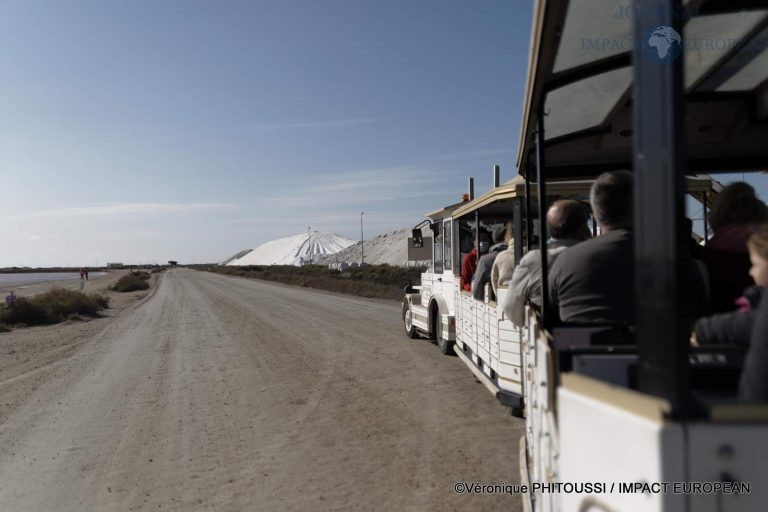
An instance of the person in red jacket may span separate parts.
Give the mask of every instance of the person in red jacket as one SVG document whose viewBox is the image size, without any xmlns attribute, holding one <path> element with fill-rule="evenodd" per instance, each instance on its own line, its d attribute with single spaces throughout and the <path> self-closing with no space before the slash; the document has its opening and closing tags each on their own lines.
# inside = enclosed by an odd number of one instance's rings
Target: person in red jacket
<svg viewBox="0 0 768 512">
<path fill-rule="evenodd" d="M 461 288 L 462 290 L 471 291 L 471 287 L 477 265 L 478 258 L 478 249 L 481 256 L 487 253 L 489 246 L 489 234 L 485 231 L 481 231 L 479 235 L 479 247 L 474 247 L 471 252 L 465 255 L 462 261 L 461 269 L 460 282 Z"/>
</svg>

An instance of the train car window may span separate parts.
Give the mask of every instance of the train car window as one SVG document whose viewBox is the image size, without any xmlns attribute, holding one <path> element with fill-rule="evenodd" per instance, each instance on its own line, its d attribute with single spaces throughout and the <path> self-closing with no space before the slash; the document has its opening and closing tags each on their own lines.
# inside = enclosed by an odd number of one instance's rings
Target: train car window
<svg viewBox="0 0 768 512">
<path fill-rule="evenodd" d="M 435 238 L 433 246 L 434 255 L 433 260 L 433 273 L 443 273 L 443 235 L 441 229 L 437 229 L 435 232 Z"/>
<path fill-rule="evenodd" d="M 452 235 L 452 224 L 451 220 L 446 220 L 443 224 L 443 262 L 444 260 L 443 270 L 447 271 L 452 269 L 452 257 L 453 253 L 451 249 Z"/>
</svg>

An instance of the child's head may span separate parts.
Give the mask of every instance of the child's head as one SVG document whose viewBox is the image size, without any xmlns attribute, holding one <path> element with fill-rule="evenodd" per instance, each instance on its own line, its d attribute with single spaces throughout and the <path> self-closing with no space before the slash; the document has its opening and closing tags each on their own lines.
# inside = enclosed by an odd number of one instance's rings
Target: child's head
<svg viewBox="0 0 768 512">
<path fill-rule="evenodd" d="M 748 242 L 751 264 L 750 275 L 758 286 L 764 287 L 768 287 L 768 225 L 763 225 L 749 238 Z"/>
</svg>

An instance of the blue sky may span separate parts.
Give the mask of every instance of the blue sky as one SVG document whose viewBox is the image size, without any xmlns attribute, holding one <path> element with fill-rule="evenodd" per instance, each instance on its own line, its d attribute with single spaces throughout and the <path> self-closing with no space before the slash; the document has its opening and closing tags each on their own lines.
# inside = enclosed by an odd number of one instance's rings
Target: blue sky
<svg viewBox="0 0 768 512">
<path fill-rule="evenodd" d="M 479 192 L 490 187 L 492 164 L 501 164 L 503 180 L 513 177 L 529 39 L 531 2 L 512 0 L 346 0 L 204 1 L 0 0 L 0 188 L 5 215 L 0 218 L 0 266 L 100 265 L 110 261 L 137 262 L 210 262 L 272 239 L 305 232 L 308 227 L 358 238 L 360 211 L 364 209 L 367 236 L 418 223 L 425 212 L 457 200 L 471 174 Z"/>
<path fill-rule="evenodd" d="M 500 163 L 505 180 L 513 175 L 531 13 L 528 2 L 507 1 L 221 1 L 16 1 L 0 1 L 0 167 L 5 215 L 0 221 L 0 265 L 102 264 L 108 261 L 215 261 L 268 240 L 303 232 L 308 227 L 358 238 L 360 210 L 365 210 L 366 232 L 380 233 L 420 221 L 424 212 L 459 198 L 468 175 L 476 176 L 479 190 L 489 186 L 492 164 Z"/>
</svg>

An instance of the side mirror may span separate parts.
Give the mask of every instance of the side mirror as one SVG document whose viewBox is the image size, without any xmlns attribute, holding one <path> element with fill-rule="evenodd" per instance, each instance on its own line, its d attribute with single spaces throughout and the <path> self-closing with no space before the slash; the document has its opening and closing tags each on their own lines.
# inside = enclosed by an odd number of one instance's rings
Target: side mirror
<svg viewBox="0 0 768 512">
<path fill-rule="evenodd" d="M 422 248 L 424 244 L 421 231 L 420 229 L 413 229 L 412 232 L 412 240 L 413 248 Z"/>
</svg>

